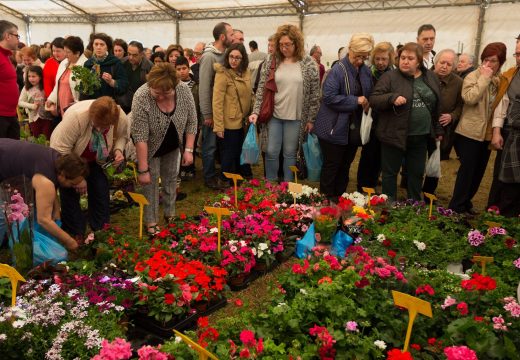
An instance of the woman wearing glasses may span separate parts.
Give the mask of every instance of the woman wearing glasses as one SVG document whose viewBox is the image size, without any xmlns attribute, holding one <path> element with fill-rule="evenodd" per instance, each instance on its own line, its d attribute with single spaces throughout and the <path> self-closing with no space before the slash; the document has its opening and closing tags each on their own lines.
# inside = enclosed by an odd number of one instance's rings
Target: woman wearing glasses
<svg viewBox="0 0 520 360">
<path fill-rule="evenodd" d="M 278 28 L 273 40 L 277 46 L 273 55 L 268 55 L 263 68 L 257 92 L 253 113 L 250 117 L 251 122 L 256 123 L 263 99 L 265 84 L 269 74 L 272 62 L 275 61 L 276 68 L 275 73 L 275 80 L 277 88 L 275 95 L 274 113 L 268 125 L 268 138 L 265 167 L 267 180 L 274 181 L 278 180 L 279 154 L 283 149 L 284 167 L 284 181 L 292 181 L 294 176 L 288 167 L 296 164 L 296 153 L 303 140 L 304 131 L 311 132 L 319 106 L 320 92 L 319 74 L 316 62 L 309 56 L 304 54 L 304 44 L 303 35 L 295 25 L 283 25 Z"/>
<path fill-rule="evenodd" d="M 240 158 L 242 146 L 244 138 L 244 123 L 243 119 L 250 113 L 252 89 L 251 87 L 250 72 L 248 68 L 248 57 L 245 47 L 241 44 L 234 44 L 226 49 L 224 60 L 224 65 L 216 63 L 214 66 L 216 72 L 213 93 L 213 100 L 212 104 L 214 125 L 213 130 L 216 134 L 220 149 L 221 168 L 223 172 L 240 173 Z M 222 175 L 221 181 L 227 183 L 229 180 Z"/>
<path fill-rule="evenodd" d="M 460 166 L 458 171 L 453 193 L 449 208 L 459 213 L 475 214 L 471 200 L 477 192 L 486 169 L 490 154 L 489 146 L 492 138 L 492 121 L 494 111 L 507 90 L 508 82 L 499 72 L 506 59 L 506 45 L 500 42 L 487 44 L 481 55 L 482 64 L 478 69 L 468 74 L 464 80 L 462 90 L 462 98 L 464 102 L 461 118 L 455 130 L 456 136 L 454 145 L 460 160 Z"/>
<path fill-rule="evenodd" d="M 319 139 L 323 155 L 323 163 L 320 181 L 320 192 L 326 195 L 331 200 L 337 202 L 338 198 L 346 191 L 349 179 L 349 169 L 358 149 L 361 145 L 360 128 L 363 111 L 367 111 L 369 106 L 368 97 L 372 90 L 372 76 L 370 70 L 364 62 L 368 57 L 374 46 L 374 40 L 370 34 L 360 33 L 353 35 L 348 46 L 348 55 L 337 62 L 323 83 L 323 97 L 316 121 L 314 131 Z"/>
<path fill-rule="evenodd" d="M 435 138 L 442 138 L 443 130 L 439 122 L 440 108 L 440 90 L 438 81 L 433 72 L 425 68 L 423 64 L 423 48 L 415 43 L 407 43 L 401 49 L 399 57 L 398 69 L 383 74 L 377 83 L 370 98 L 370 103 L 378 112 L 379 116 L 376 134 L 381 143 L 382 192 L 395 202 L 397 198 L 397 175 L 404 159 L 407 165 L 408 176 L 407 193 L 407 199 L 422 200 L 421 191 L 426 160 L 428 142 Z"/>
</svg>

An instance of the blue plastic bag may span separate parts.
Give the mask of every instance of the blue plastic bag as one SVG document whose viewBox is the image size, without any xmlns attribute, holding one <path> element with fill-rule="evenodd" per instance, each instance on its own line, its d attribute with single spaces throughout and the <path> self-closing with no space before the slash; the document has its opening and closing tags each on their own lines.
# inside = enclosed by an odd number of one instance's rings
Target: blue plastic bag
<svg viewBox="0 0 520 360">
<path fill-rule="evenodd" d="M 253 124 L 251 124 L 248 131 L 243 143 L 242 150 L 240 158 L 240 165 L 247 164 L 254 164 L 258 163 L 260 151 L 257 142 L 256 126 Z"/>
<path fill-rule="evenodd" d="M 307 141 L 302 145 L 306 162 L 308 175 L 308 180 L 313 181 L 320 181 L 321 170 L 323 162 L 323 158 L 318 138 L 315 134 L 309 133 L 307 136 Z"/>
<path fill-rule="evenodd" d="M 35 222 L 33 233 L 34 233 L 33 246 L 33 259 L 34 267 L 46 261 L 50 261 L 54 264 L 67 260 L 68 254 L 67 250 L 51 235 L 37 223 Z M 57 225 L 61 227 L 61 221 L 56 221 Z"/>
<path fill-rule="evenodd" d="M 338 230 L 333 237 L 331 249 L 331 254 L 339 257 L 344 258 L 347 249 L 353 242 L 353 238 L 345 232 L 341 230 Z"/>
<path fill-rule="evenodd" d="M 311 224 L 305 234 L 301 240 L 296 241 L 296 256 L 301 259 L 305 257 L 310 254 L 316 243 L 315 233 L 315 229 L 314 224 Z"/>
</svg>

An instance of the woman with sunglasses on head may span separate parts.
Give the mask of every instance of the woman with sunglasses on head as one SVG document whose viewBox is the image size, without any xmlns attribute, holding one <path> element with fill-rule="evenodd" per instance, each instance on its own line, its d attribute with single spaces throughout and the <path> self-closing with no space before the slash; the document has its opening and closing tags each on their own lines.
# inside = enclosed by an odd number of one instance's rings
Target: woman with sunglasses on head
<svg viewBox="0 0 520 360">
<path fill-rule="evenodd" d="M 274 60 L 276 67 L 274 76 L 277 88 L 274 98 L 274 109 L 273 116 L 268 124 L 268 138 L 265 167 L 267 180 L 272 181 L 278 180 L 279 155 L 283 149 L 284 165 L 284 181 L 293 181 L 294 176 L 289 167 L 296 165 L 296 155 L 304 137 L 304 133 L 312 130 L 319 106 L 320 92 L 320 84 L 318 68 L 314 58 L 304 54 L 304 44 L 303 35 L 295 25 L 283 25 L 278 28 L 274 38 L 276 48 L 273 54 L 267 57 L 262 71 L 253 112 L 249 119 L 252 123 L 256 123 L 263 99 L 265 84 L 271 69 L 271 65 Z"/>
<path fill-rule="evenodd" d="M 401 49 L 399 55 L 398 69 L 384 73 L 378 81 L 370 98 L 370 103 L 379 115 L 376 134 L 381 143 L 382 191 L 393 201 L 397 200 L 397 175 L 404 159 L 407 165 L 408 176 L 407 191 L 407 199 L 422 200 L 421 191 L 425 169 L 427 150 L 428 143 L 436 138 L 442 139 L 443 130 L 439 121 L 440 109 L 440 92 L 439 83 L 433 72 L 425 68 L 423 64 L 423 48 L 415 43 L 407 43 Z"/>
<path fill-rule="evenodd" d="M 361 145 L 360 128 L 363 111 L 368 111 L 369 104 L 367 99 L 372 90 L 372 76 L 370 70 L 365 64 L 374 45 L 373 37 L 369 34 L 363 33 L 353 34 L 349 44 L 347 56 L 338 61 L 331 70 L 323 85 L 323 96 L 322 101 L 315 124 L 314 133 L 318 136 L 323 156 L 323 162 L 320 180 L 320 192 L 327 196 L 331 201 L 337 202 L 339 197 L 346 191 L 349 179 L 349 169 L 358 149 Z"/>
</svg>

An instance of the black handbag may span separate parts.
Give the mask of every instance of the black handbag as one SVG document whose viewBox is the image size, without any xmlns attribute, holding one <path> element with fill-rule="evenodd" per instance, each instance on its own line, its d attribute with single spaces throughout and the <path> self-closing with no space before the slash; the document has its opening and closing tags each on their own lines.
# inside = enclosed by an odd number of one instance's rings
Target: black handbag
<svg viewBox="0 0 520 360">
<path fill-rule="evenodd" d="M 307 178 L 308 174 L 307 173 L 307 167 L 305 157 L 301 144 L 300 142 L 296 156 L 296 166 L 298 169 L 297 177 L 302 180 Z"/>
</svg>

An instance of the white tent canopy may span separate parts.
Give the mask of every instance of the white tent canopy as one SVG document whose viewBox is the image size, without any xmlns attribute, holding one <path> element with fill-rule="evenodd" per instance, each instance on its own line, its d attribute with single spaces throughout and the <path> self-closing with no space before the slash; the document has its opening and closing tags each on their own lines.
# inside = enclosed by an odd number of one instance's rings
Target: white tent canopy
<svg viewBox="0 0 520 360">
<path fill-rule="evenodd" d="M 520 11 L 520 1 L 462 0 L 382 0 L 360 1 L 296 0 L 231 0 L 199 1 L 177 0 L 8 0 L 0 2 L 1 17 L 17 24 L 24 42 L 41 44 L 58 36 L 77 35 L 86 41 L 91 32 L 105 32 L 113 37 L 128 40 L 138 40 L 148 47 L 158 44 L 164 46 L 177 42 L 187 47 L 193 47 L 197 41 L 212 42 L 212 29 L 217 22 L 225 21 L 244 32 L 246 41 L 257 40 L 262 51 L 266 51 L 267 39 L 280 24 L 291 23 L 303 28 L 307 49 L 318 43 L 322 49 L 324 63 L 331 62 L 336 58 L 338 48 L 347 44 L 352 33 L 359 32 L 370 32 L 377 41 L 389 41 L 395 44 L 415 41 L 417 28 L 422 24 L 431 23 L 438 29 L 435 49 L 451 48 L 457 51 L 473 53 L 489 42 L 502 41 L 507 45 L 510 54 L 514 49 L 516 36 L 520 33 L 518 18 Z M 511 56 L 506 66 L 514 63 Z"/>
</svg>

